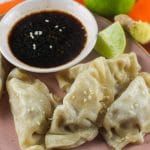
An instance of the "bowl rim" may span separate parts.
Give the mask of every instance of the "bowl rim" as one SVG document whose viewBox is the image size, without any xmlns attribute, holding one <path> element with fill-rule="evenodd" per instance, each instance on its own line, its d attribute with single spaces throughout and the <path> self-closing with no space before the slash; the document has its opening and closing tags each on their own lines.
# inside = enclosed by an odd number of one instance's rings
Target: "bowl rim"
<svg viewBox="0 0 150 150">
<path fill-rule="evenodd" d="M 94 29 L 95 27 L 95 38 L 92 39 L 94 44 L 90 45 L 89 49 L 86 50 L 84 47 L 81 52 L 81 53 L 72 60 L 66 63 L 55 67 L 45 68 L 36 67 L 28 65 L 24 63 L 14 56 L 11 51 L 9 47 L 9 49 L 5 49 L 4 50 L 3 45 L 0 41 L 0 50 L 2 54 L 9 62 L 15 66 L 25 70 L 28 71 L 38 73 L 50 73 L 59 71 L 64 70 L 75 65 L 80 62 L 86 57 L 89 55 L 89 54 L 93 49 L 96 42 L 98 30 L 98 25 L 94 16 L 89 10 L 79 3 L 73 0 L 65 0 L 65 3 L 73 4 L 73 8 L 74 6 L 83 10 L 87 14 L 90 19 L 92 19 L 93 23 L 92 22 Z M 37 0 L 27 0 L 29 1 L 24 1 L 20 3 L 8 11 L 1 20 L 0 23 L 0 24 L 6 20 L 9 15 L 13 13 L 21 7 L 23 6 L 26 7 L 26 4 L 31 3 L 37 3 L 37 1 Z M 5 51 L 9 51 L 14 59 L 10 58 Z M 39 1 L 46 2 L 48 1 L 48 0 L 38 0 L 39 3 Z M 84 22 L 83 22 L 78 18 L 84 26 L 85 26 Z M 27 12 L 25 13 L 29 13 L 25 15 L 25 16 L 31 13 L 32 12 Z M 66 13 L 70 13 L 72 16 L 71 12 L 66 11 Z M 89 38 L 91 38 L 87 36 L 87 40 Z M 82 54 L 83 55 L 80 54 L 84 52 L 84 55 Z M 38 11 L 33 11 L 33 13 L 36 12 Z M 55 1 L 53 0 L 49 0 L 49 1 Z M 14 26 L 11 26 L 11 30 L 12 28 Z M 1 42 L 1 38 L 0 36 L 0 40 Z M 8 43 L 7 41 L 7 45 L 9 45 Z M 7 34 L 6 37 L 8 38 Z M 57 9 L 58 11 L 60 10 L 58 9 Z M 75 14 L 74 17 L 76 17 Z M 19 21 L 19 20 L 20 19 L 16 20 Z M 18 62 L 18 63 L 16 62 L 17 60 Z M 79 9 L 78 11 L 80 11 Z M 1 32 L 1 28 L 0 30 Z M 14 60 L 15 58 L 15 62 Z M 56 2 L 57 4 L 57 1 Z M 21 17 L 20 18 L 21 20 Z"/>
</svg>

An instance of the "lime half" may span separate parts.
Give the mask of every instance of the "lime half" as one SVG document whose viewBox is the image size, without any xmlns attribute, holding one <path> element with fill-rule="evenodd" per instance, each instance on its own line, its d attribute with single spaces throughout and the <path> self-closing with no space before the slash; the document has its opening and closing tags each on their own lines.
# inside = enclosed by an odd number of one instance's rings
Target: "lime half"
<svg viewBox="0 0 150 150">
<path fill-rule="evenodd" d="M 124 52 L 126 45 L 126 39 L 124 31 L 119 22 L 116 22 L 114 23 L 110 26 L 103 30 L 104 31 L 99 32 L 96 45 L 95 44 L 95 49 L 98 53 L 107 58 L 110 58 L 115 57 L 119 55 Z"/>
</svg>

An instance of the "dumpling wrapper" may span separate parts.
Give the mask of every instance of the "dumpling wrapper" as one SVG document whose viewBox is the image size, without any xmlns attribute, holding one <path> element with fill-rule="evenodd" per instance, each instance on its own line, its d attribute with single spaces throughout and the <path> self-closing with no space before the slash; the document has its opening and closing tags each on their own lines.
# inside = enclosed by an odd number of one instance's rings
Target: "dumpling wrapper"
<svg viewBox="0 0 150 150">
<path fill-rule="evenodd" d="M 13 115 L 18 138 L 21 149 L 26 150 L 44 150 L 45 148 L 45 135 L 49 127 L 50 123 L 49 118 L 51 118 L 53 109 L 53 104 L 54 98 L 52 94 L 50 94 L 48 89 L 45 84 L 40 81 L 41 80 L 35 79 L 33 78 L 24 72 L 18 69 L 14 69 L 9 75 L 7 81 L 7 87 L 11 109 L 11 111 Z"/>
<path fill-rule="evenodd" d="M 119 80 L 119 82 L 124 82 L 121 80 L 129 80 L 134 78 L 137 74 L 137 73 L 140 69 L 140 67 L 138 63 L 137 58 L 135 53 L 132 53 L 128 54 L 123 54 L 116 58 L 108 59 L 106 59 L 102 57 L 97 58 L 94 60 L 88 63 L 82 64 L 77 65 L 69 69 L 62 71 L 56 75 L 57 80 L 60 88 L 64 90 L 65 91 L 69 91 L 70 88 L 72 84 L 78 75 L 84 71 L 85 70 L 91 67 L 95 64 L 95 60 L 97 63 L 98 61 L 99 60 L 103 58 L 103 59 L 105 62 L 110 68 L 110 70 L 114 76 L 114 78 L 120 79 Z M 104 66 L 100 66 L 98 67 L 102 67 Z"/>
<path fill-rule="evenodd" d="M 52 122 L 50 129 L 46 136 L 45 140 L 47 149 L 56 148 L 60 148 L 67 149 L 78 146 L 86 142 L 86 141 L 90 141 L 94 139 L 98 133 L 98 129 L 102 122 L 105 113 L 107 108 L 113 101 L 118 92 L 127 87 L 132 78 L 133 78 L 137 75 L 140 68 L 136 58 L 135 54 L 125 54 L 118 58 L 110 60 L 106 60 L 105 58 L 101 57 L 91 62 L 87 68 L 77 75 L 68 92 L 64 98 L 63 104 L 58 106 L 55 110 L 53 115 Z"/>
<path fill-rule="evenodd" d="M 145 140 L 143 138 L 145 134 L 150 132 L 150 92 L 143 77 L 139 76 L 133 80 L 123 94 L 109 107 L 104 119 L 103 126 L 104 128 L 102 134 L 109 145 L 113 147 L 117 150 L 121 149 L 125 146 L 130 143 L 141 143 Z"/>
</svg>

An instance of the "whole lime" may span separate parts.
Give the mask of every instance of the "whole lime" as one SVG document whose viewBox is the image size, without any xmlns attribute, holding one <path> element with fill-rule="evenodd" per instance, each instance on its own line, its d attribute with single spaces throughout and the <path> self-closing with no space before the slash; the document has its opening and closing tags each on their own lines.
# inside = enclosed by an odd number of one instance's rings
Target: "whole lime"
<svg viewBox="0 0 150 150">
<path fill-rule="evenodd" d="M 115 15 L 123 13 L 127 13 L 131 10 L 133 6 L 136 1 L 137 0 L 84 0 L 85 5 L 91 10 L 94 12 L 99 14 L 100 15 L 107 17 L 113 17 Z"/>
</svg>

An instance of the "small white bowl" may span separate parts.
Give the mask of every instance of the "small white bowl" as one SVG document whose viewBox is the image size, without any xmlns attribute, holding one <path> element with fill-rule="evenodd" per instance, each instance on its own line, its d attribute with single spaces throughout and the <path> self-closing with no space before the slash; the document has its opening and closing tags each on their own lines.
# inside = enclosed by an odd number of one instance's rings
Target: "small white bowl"
<svg viewBox="0 0 150 150">
<path fill-rule="evenodd" d="M 18 67 L 25 70 L 33 72 L 44 73 L 55 72 L 66 69 L 78 63 L 86 57 L 92 50 L 96 42 L 98 30 L 98 27 L 95 19 L 88 9 L 85 8 L 85 7 L 78 3 L 72 0 L 27 0 L 18 5 L 9 11 L 2 19 L 0 23 L 0 50 L 3 55 L 9 62 Z M 12 53 L 9 46 L 8 41 L 8 36 L 12 28 L 20 19 L 25 17 L 26 16 L 35 12 L 44 11 L 42 10 L 47 10 L 51 11 L 52 10 L 56 10 L 63 11 L 72 15 L 78 19 L 80 20 L 80 21 L 84 26 L 87 32 L 87 41 L 84 48 L 81 52 L 76 58 L 69 62 L 63 65 L 55 67 L 49 68 L 41 68 L 30 66 L 22 62 L 15 57 Z"/>
</svg>

